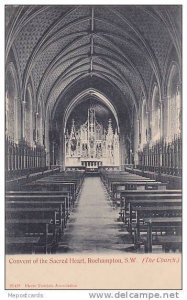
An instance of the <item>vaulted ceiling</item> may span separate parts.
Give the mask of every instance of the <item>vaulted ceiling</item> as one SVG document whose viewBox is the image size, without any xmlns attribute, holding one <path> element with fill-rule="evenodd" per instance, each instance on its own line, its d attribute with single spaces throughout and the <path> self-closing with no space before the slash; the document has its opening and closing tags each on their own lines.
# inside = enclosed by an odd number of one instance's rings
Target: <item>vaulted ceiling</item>
<svg viewBox="0 0 187 300">
<path fill-rule="evenodd" d="M 18 71 L 23 99 L 29 79 L 32 81 L 37 100 L 49 105 L 53 109 L 55 103 L 67 91 L 73 86 L 77 93 L 84 85 L 87 89 L 92 83 L 99 87 L 98 79 L 103 93 L 109 93 L 108 86 L 112 86 L 123 95 L 127 105 L 131 107 L 138 104 L 142 95 L 147 98 L 150 90 L 151 78 L 155 78 L 160 88 L 162 84 L 169 55 L 173 54 L 180 65 L 181 61 L 181 6 L 83 6 L 42 6 L 36 5 L 18 6 L 6 6 L 6 50 L 7 62 L 12 52 L 16 63 L 16 67 Z"/>
</svg>

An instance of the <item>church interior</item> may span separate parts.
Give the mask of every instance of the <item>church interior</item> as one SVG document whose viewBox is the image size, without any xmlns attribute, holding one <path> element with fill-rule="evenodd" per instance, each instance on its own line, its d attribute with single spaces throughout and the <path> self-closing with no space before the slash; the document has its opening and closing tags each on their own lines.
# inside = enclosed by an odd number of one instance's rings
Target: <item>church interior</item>
<svg viewBox="0 0 187 300">
<path fill-rule="evenodd" d="M 33 253 L 121 253 L 125 252 L 146 253 L 182 252 L 182 9 L 180 5 L 25 5 L 6 5 L 5 10 L 5 175 L 6 180 L 5 211 L 6 254 Z"/>
</svg>

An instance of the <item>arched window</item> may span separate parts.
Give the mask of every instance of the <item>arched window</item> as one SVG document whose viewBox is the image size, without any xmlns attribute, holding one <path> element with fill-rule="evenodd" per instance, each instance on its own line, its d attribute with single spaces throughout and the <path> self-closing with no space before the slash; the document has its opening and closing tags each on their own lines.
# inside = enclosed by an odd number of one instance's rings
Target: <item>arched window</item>
<svg viewBox="0 0 187 300">
<path fill-rule="evenodd" d="M 151 140 L 154 142 L 160 139 L 161 135 L 161 131 L 160 133 L 161 127 L 161 116 L 160 103 L 159 90 L 157 85 L 155 85 L 153 90 L 152 103 L 152 117 L 151 130 Z"/>
<path fill-rule="evenodd" d="M 26 142 L 30 145 L 33 145 L 33 116 L 32 103 L 32 99 L 30 87 L 28 87 L 26 93 L 25 109 L 24 114 L 25 112 L 25 120 L 24 124 L 25 128 L 25 138 Z"/>
<path fill-rule="evenodd" d="M 5 98 L 6 104 L 6 135 L 10 137 L 16 144 L 21 138 L 21 102 L 18 96 L 18 91 L 15 68 L 11 64 L 7 71 L 6 78 L 6 94 L 5 92 L 6 100 Z"/>
<path fill-rule="evenodd" d="M 180 133 L 181 129 L 181 95 L 179 85 L 179 72 L 178 67 L 174 64 L 171 69 L 169 77 L 167 95 L 168 95 L 167 100 L 168 98 L 167 113 L 168 117 L 167 124 L 167 138 L 168 140 L 172 140 L 175 134 L 176 134 Z"/>
<path fill-rule="evenodd" d="M 142 113 L 141 128 L 141 142 L 142 146 L 147 143 L 148 139 L 148 115 L 146 101 L 144 98 L 142 106 Z"/>
</svg>

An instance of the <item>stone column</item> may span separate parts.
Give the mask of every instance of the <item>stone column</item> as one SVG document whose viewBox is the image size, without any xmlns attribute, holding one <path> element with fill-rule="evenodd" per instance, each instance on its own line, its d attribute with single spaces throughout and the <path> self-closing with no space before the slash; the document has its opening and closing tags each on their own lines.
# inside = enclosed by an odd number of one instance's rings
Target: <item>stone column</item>
<svg viewBox="0 0 187 300">
<path fill-rule="evenodd" d="M 5 129 L 5 133 L 8 137 L 9 131 L 9 127 L 8 129 L 9 125 L 8 123 L 9 113 L 9 104 L 8 91 L 6 91 L 5 94 L 5 108 L 6 120 Z"/>
<path fill-rule="evenodd" d="M 168 116 L 169 118 L 168 111 L 168 105 L 169 97 L 165 96 L 166 97 L 162 97 L 161 104 L 161 120 L 162 124 L 161 129 L 162 129 L 161 133 L 161 137 L 166 138 L 167 138 L 168 134 L 169 125 L 169 121 Z"/>
<path fill-rule="evenodd" d="M 134 160 L 135 168 L 138 163 L 138 154 L 139 138 L 139 119 L 137 118 L 135 118 L 134 123 Z"/>
<path fill-rule="evenodd" d="M 44 129 L 45 133 L 45 136 L 44 145 L 46 153 L 46 166 L 49 167 L 50 167 L 50 147 L 49 132 L 50 129 L 49 124 L 49 114 L 48 110 L 46 114 L 45 125 Z"/>
<path fill-rule="evenodd" d="M 182 102 L 181 104 L 182 98 L 182 84 L 179 82 L 177 85 L 177 93 L 176 98 L 177 96 L 176 102 L 177 108 L 178 122 L 177 126 L 178 124 L 177 128 L 178 126 L 177 130 L 177 134 L 181 133 L 182 129 L 182 115 L 181 117 L 182 113 L 181 111 L 182 107 Z"/>
<path fill-rule="evenodd" d="M 22 134 L 21 135 L 24 140 L 25 138 L 25 109 L 26 101 L 22 101 Z"/>
<path fill-rule="evenodd" d="M 18 127 L 19 129 L 18 125 L 18 121 L 19 123 L 20 121 L 18 117 L 18 107 L 20 99 L 19 98 L 15 98 L 14 101 L 14 140 L 17 144 L 18 142 L 18 138 L 19 140 L 18 135 Z"/>
<path fill-rule="evenodd" d="M 120 137 L 119 144 L 120 150 L 119 148 L 120 152 L 120 167 L 121 165 L 120 169 L 122 170 L 125 163 L 126 148 L 125 145 L 125 136 L 121 134 Z"/>
<path fill-rule="evenodd" d="M 60 138 L 59 153 L 59 159 L 60 167 L 61 171 L 65 170 L 65 128 L 63 132 L 63 130 L 61 130 L 59 140 Z"/>
<path fill-rule="evenodd" d="M 164 135 L 164 102 L 163 98 L 160 102 L 160 137 L 161 139 Z"/>
<path fill-rule="evenodd" d="M 38 123 L 38 118 L 39 114 L 37 111 L 35 114 L 35 143 L 39 143 L 38 142 L 40 143 L 40 141 L 38 141 L 38 130 L 37 129 L 39 124 Z"/>
</svg>

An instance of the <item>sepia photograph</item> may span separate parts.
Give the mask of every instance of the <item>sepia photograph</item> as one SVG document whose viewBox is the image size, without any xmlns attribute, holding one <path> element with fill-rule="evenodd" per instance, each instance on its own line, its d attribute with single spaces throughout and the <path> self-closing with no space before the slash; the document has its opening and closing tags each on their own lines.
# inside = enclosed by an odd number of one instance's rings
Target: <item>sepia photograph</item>
<svg viewBox="0 0 187 300">
<path fill-rule="evenodd" d="M 5 265 L 6 289 L 51 289 L 148 288 L 181 289 L 182 251 L 182 5 L 12 5 L 5 5 L 5 191 Z M 69 281 L 60 283 L 60 267 L 64 273 L 69 272 Z M 82 275 L 77 279 L 74 273 L 85 272 L 90 279 L 82 282 Z M 37 275 L 39 271 L 47 272 L 45 280 L 39 281 Z M 152 262 L 152 267 L 141 281 L 141 275 L 145 267 L 149 268 Z M 125 267 L 131 278 L 124 282 L 123 277 Z M 52 270 L 53 278 L 47 279 L 49 275 L 47 270 Z M 111 274 L 104 280 L 99 274 Z M 150 272 L 155 279 L 153 283 L 149 281 Z M 21 279 L 17 286 L 14 280 L 15 276 Z M 30 279 L 29 273 L 36 275 L 36 280 Z M 135 274 L 139 277 L 138 283 L 133 279 Z M 117 274 L 122 274 L 120 280 Z M 56 282 L 52 281 L 56 275 Z"/>
</svg>

